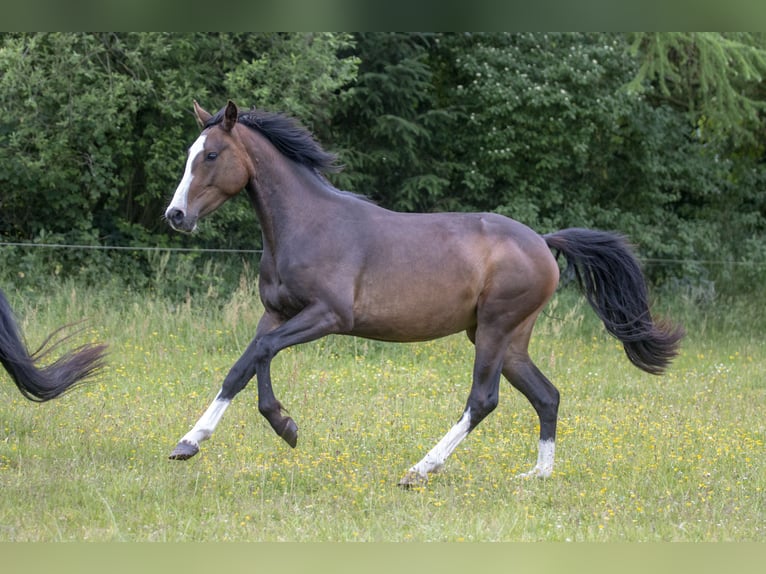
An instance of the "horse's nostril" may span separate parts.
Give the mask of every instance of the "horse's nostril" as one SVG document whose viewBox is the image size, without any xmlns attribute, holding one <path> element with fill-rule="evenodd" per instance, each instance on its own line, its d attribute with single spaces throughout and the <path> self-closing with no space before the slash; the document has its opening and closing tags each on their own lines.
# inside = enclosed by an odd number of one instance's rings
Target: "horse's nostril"
<svg viewBox="0 0 766 574">
<path fill-rule="evenodd" d="M 183 210 L 176 208 L 167 211 L 166 217 L 173 227 L 180 227 L 183 223 L 185 216 Z"/>
</svg>

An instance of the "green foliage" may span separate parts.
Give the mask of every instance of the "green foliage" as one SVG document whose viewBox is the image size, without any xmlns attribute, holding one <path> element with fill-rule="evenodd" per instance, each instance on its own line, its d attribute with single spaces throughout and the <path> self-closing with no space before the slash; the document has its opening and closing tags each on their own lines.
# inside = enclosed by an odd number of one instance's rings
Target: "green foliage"
<svg viewBox="0 0 766 574">
<path fill-rule="evenodd" d="M 766 108 L 762 84 L 766 71 L 766 42 L 762 33 L 687 33 L 636 33 L 631 46 L 632 53 L 640 56 L 641 64 L 637 74 L 625 88 L 636 91 L 649 90 L 651 97 L 669 102 L 676 107 L 689 113 L 691 121 L 697 124 L 700 137 L 705 139 L 728 138 L 743 139 L 750 144 L 755 143 L 754 132 L 762 127 L 762 115 Z"/>
<path fill-rule="evenodd" d="M 338 186 L 366 194 L 389 208 L 404 211 L 430 211 L 441 207 L 445 188 L 449 185 L 450 160 L 443 154 L 447 143 L 440 137 L 446 133 L 443 127 L 454 119 L 455 115 L 449 108 L 438 103 L 431 53 L 438 48 L 438 38 L 431 35 L 418 35 L 399 33 L 365 33 L 356 36 L 356 52 L 361 62 L 356 83 L 348 91 L 333 117 L 332 140 L 340 151 L 347 170 L 333 178 Z"/>
<path fill-rule="evenodd" d="M 90 207 L 116 196 L 120 181 L 115 165 L 129 159 L 129 151 L 116 145 L 115 137 L 125 125 L 126 114 L 125 103 L 142 91 L 141 82 L 109 82 L 107 49 L 104 44 L 107 39 L 90 35 L 46 34 L 44 35 L 6 37 L 0 52 L 0 93 L 2 146 L 5 151 L 0 171 L 0 184 L 3 188 L 3 231 L 9 235 L 36 235 L 42 231 L 63 232 L 79 240 L 91 230 L 93 216 Z"/>
<path fill-rule="evenodd" d="M 464 169 L 463 182 L 478 209 L 495 210 L 515 217 L 538 229 L 560 228 L 562 221 L 580 218 L 595 203 L 598 209 L 609 212 L 610 207 L 589 201 L 609 177 L 611 150 L 621 147 L 621 123 L 630 113 L 630 103 L 613 93 L 625 76 L 627 62 L 620 57 L 616 38 L 604 43 L 584 35 L 494 34 L 459 38 L 457 66 L 461 77 L 455 89 L 467 117 L 465 129 L 455 140 L 460 152 L 472 160 Z"/>
<path fill-rule="evenodd" d="M 461 180 L 452 193 L 468 199 L 463 203 L 473 209 L 494 210 L 520 220 L 541 231 L 571 226 L 606 228 L 626 233 L 637 243 L 641 256 L 657 260 L 682 260 L 681 264 L 654 263 L 647 268 L 656 281 L 679 276 L 692 280 L 723 277 L 700 260 L 731 260 L 750 256 L 741 247 L 751 238 L 764 236 L 764 195 L 755 181 L 763 178 L 764 168 L 743 157 L 733 157 L 720 147 L 708 145 L 698 136 L 686 115 L 625 88 L 639 73 L 639 62 L 631 55 L 626 35 L 612 34 L 489 34 L 451 38 L 457 69 L 456 99 L 466 113 L 466 127 L 448 142 L 456 148 L 452 155 L 463 158 Z M 737 229 L 734 241 L 731 224 Z"/>
<path fill-rule="evenodd" d="M 250 44 L 247 51 L 253 56 L 227 73 L 223 83 L 226 93 L 242 107 L 254 106 L 268 110 L 285 112 L 300 118 L 305 125 L 315 130 L 325 129 L 331 115 L 334 101 L 340 89 L 354 81 L 359 63 L 358 57 L 353 55 L 339 57 L 340 53 L 348 52 L 353 46 L 350 35 L 326 33 L 292 34 L 270 34 L 250 35 L 242 39 L 244 43 Z"/>
<path fill-rule="evenodd" d="M 258 249 L 261 235 L 248 202 L 241 197 L 228 202 L 191 237 L 171 232 L 161 216 L 182 172 L 187 147 L 199 132 L 190 110 L 193 97 L 212 112 L 232 98 L 242 107 L 254 106 L 289 112 L 310 128 L 326 147 L 338 153 L 347 170 L 330 177 L 338 187 L 366 194 L 386 207 L 407 211 L 497 211 L 544 231 L 570 226 L 598 227 L 624 232 L 636 243 L 653 280 L 670 285 L 713 285 L 717 292 L 740 292 L 766 280 L 766 181 L 763 77 L 766 66 L 764 35 L 748 33 L 566 34 L 259 33 L 44 33 L 0 35 L 0 240 L 65 244 Z M 143 252 L 56 249 L 1 248 L 2 280 L 22 286 L 64 275 L 95 283 L 113 275 L 139 289 L 153 285 L 156 261 Z M 216 255 L 189 254 L 187 264 L 221 274 Z M 180 280 L 169 289 L 184 292 L 190 285 Z"/>
<path fill-rule="evenodd" d="M 0 35 L 0 144 L 4 151 L 0 160 L 0 237 L 6 240 L 94 245 L 182 245 L 257 248 L 260 234 L 245 202 L 231 202 L 193 239 L 170 233 L 160 218 L 182 172 L 187 147 L 199 131 L 190 110 L 193 97 L 214 110 L 233 97 L 243 106 L 260 105 L 292 111 L 307 117 L 323 117 L 337 90 L 354 79 L 356 60 L 352 57 L 336 57 L 349 43 L 347 34 L 202 34 L 136 33 L 102 34 L 41 33 Z M 68 275 L 86 275 L 88 280 L 98 280 L 98 273 L 118 273 L 139 287 L 151 276 L 151 264 L 142 253 L 105 255 L 92 252 L 58 250 L 44 253 L 27 250 L 23 253 L 1 253 L 5 273 L 17 282 L 22 258 L 44 271 L 52 268 Z M 277 86 L 276 77 L 285 79 Z"/>
</svg>

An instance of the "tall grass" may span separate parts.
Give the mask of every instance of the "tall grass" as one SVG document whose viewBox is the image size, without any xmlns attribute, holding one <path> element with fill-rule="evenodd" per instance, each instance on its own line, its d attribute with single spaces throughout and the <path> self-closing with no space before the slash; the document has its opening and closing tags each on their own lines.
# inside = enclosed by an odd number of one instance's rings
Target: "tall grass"
<svg viewBox="0 0 766 574">
<path fill-rule="evenodd" d="M 516 479 L 535 463 L 538 426 L 532 407 L 504 382 L 499 408 L 456 450 L 444 469 L 423 488 L 404 492 L 395 485 L 409 466 L 421 458 L 460 416 L 470 387 L 472 348 L 463 334 L 423 344 L 399 345 L 333 336 L 280 353 L 272 366 L 275 391 L 300 427 L 298 447 L 290 450 L 258 414 L 255 384 L 242 391 L 198 457 L 182 463 L 166 457 L 212 399 L 226 373 L 253 335 L 260 310 L 252 280 L 244 278 L 238 290 L 225 299 L 213 293 L 170 299 L 129 292 L 61 284 L 34 296 L 8 293 L 32 347 L 60 324 L 87 317 L 87 328 L 78 338 L 110 343 L 109 366 L 98 381 L 42 406 L 25 401 L 0 372 L 0 541 L 105 540 L 478 541 L 572 540 L 579 541 L 764 540 L 766 352 L 762 344 L 763 321 L 745 301 L 699 303 L 678 298 L 658 311 L 683 319 L 689 332 L 681 354 L 668 374 L 656 378 L 634 369 L 579 297 L 566 291 L 557 296 L 538 323 L 531 351 L 536 362 L 562 392 L 556 469 L 549 480 Z"/>
</svg>

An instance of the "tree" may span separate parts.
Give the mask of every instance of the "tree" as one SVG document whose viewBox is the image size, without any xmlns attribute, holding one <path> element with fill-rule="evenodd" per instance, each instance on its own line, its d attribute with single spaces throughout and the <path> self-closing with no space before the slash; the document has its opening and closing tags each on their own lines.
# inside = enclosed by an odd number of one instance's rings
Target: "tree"
<svg viewBox="0 0 766 574">
<path fill-rule="evenodd" d="M 463 158 L 461 178 L 453 181 L 448 193 L 465 196 L 471 209 L 498 211 L 520 220 L 541 231 L 570 226 L 606 228 L 629 234 L 644 257 L 687 260 L 686 264 L 653 266 L 648 269 L 656 281 L 673 274 L 689 277 L 711 276 L 717 270 L 700 261 L 740 258 L 744 247 L 763 235 L 763 193 L 764 169 L 729 149 L 710 145 L 698 135 L 686 112 L 651 94 L 628 89 L 642 67 L 624 34 L 552 34 L 532 33 L 459 35 L 452 38 L 455 68 L 455 103 L 466 114 L 465 126 L 449 142 L 452 156 Z"/>
<path fill-rule="evenodd" d="M 243 107 L 256 104 L 290 111 L 311 118 L 326 118 L 342 87 L 354 81 L 357 61 L 338 54 L 350 45 L 350 36 L 343 34 L 299 34 L 42 33 L 0 35 L 0 146 L 4 151 L 0 159 L 0 237 L 16 240 L 83 244 L 154 245 L 182 244 L 190 239 L 167 232 L 161 216 L 183 170 L 187 147 L 199 132 L 190 109 L 193 97 L 214 109 L 230 98 L 238 99 Z M 39 255 L 2 253 L 8 259 L 7 270 L 35 264 L 70 274 L 103 275 L 106 270 L 138 278 L 152 274 L 144 256 L 58 250 Z M 233 201 L 194 238 L 194 243 L 219 247 L 258 247 L 257 224 L 244 226 L 245 203 Z"/>
<path fill-rule="evenodd" d="M 733 138 L 749 145 L 762 140 L 763 116 L 766 106 L 763 80 L 766 75 L 766 35 L 759 33 L 636 33 L 632 41 L 631 52 L 641 62 L 635 77 L 625 86 L 628 90 L 646 93 L 656 101 L 665 102 L 689 114 L 691 123 L 697 126 L 699 137 L 703 139 Z"/>
<path fill-rule="evenodd" d="M 668 105 L 686 116 L 691 138 L 700 144 L 698 154 L 714 173 L 695 193 L 684 194 L 681 204 L 684 219 L 706 224 L 709 231 L 701 242 L 705 246 L 697 252 L 712 259 L 743 262 L 742 266 L 722 265 L 718 276 L 734 289 L 764 281 L 763 270 L 766 266 L 766 250 L 763 246 L 766 229 L 766 85 L 766 36 L 762 33 L 642 33 L 633 35 L 631 51 L 640 63 L 639 71 L 625 89 L 640 93 L 656 105 Z"/>
<path fill-rule="evenodd" d="M 456 154 L 471 160 L 461 178 L 477 209 L 493 210 L 513 216 L 542 231 L 568 225 L 617 227 L 620 213 L 651 210 L 667 202 L 660 188 L 642 172 L 652 170 L 649 142 L 646 128 L 663 129 L 657 122 L 648 123 L 648 111 L 639 98 L 619 91 L 635 71 L 633 60 L 626 53 L 622 36 L 611 34 L 479 34 L 462 39 L 457 60 L 461 77 L 455 89 L 467 117 L 464 131 L 454 144 L 461 146 Z"/>
<path fill-rule="evenodd" d="M 445 127 L 456 118 L 450 107 L 438 101 L 434 83 L 432 53 L 438 46 L 439 36 L 433 35 L 394 33 L 364 33 L 355 36 L 355 54 L 361 62 L 356 82 L 339 102 L 333 117 L 330 138 L 339 151 L 347 170 L 332 178 L 340 187 L 366 194 L 388 208 L 405 211 L 429 211 L 443 207 L 444 190 L 448 187 L 451 167 L 450 157 L 445 157 L 444 135 Z"/>
<path fill-rule="evenodd" d="M 175 245 L 257 248 L 260 234 L 247 201 L 230 200 L 191 237 L 170 233 L 161 216 L 183 170 L 187 147 L 199 133 L 190 108 L 193 97 L 213 112 L 231 97 L 243 108 L 253 105 L 294 115 L 346 164 L 346 171 L 329 176 L 338 187 L 367 194 L 388 208 L 407 211 L 494 211 L 514 217 L 542 232 L 568 226 L 601 227 L 629 234 L 644 257 L 687 260 L 682 266 L 650 266 L 652 277 L 714 275 L 706 260 L 745 259 L 754 261 L 752 280 L 766 264 L 766 132 L 763 128 L 765 36 L 758 34 L 456 34 L 367 33 L 357 34 L 254 33 L 45 33 L 0 35 L 0 221 L 0 238 L 7 240 L 126 245 Z M 112 274 L 143 284 L 161 267 L 142 254 L 74 251 L 0 251 L 0 270 L 11 278 L 25 270 L 42 269 L 97 280 Z M 188 257 L 189 274 L 202 274 L 202 260 L 197 255 Z"/>
</svg>

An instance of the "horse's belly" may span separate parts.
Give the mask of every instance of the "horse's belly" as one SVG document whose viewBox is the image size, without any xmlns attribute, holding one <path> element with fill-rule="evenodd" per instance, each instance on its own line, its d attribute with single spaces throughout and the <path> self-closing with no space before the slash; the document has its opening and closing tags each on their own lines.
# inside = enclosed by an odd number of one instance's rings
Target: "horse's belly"
<svg viewBox="0 0 766 574">
<path fill-rule="evenodd" d="M 405 290 L 391 292 L 389 296 L 377 298 L 367 304 L 359 305 L 356 310 L 352 335 L 374 339 L 398 342 L 411 342 L 435 339 L 468 329 L 476 324 L 476 296 L 468 296 L 445 295 L 437 290 L 425 296 L 415 296 Z"/>
</svg>

